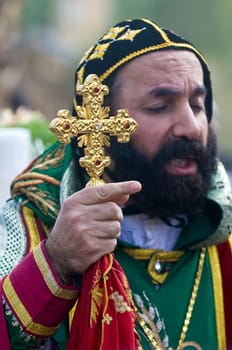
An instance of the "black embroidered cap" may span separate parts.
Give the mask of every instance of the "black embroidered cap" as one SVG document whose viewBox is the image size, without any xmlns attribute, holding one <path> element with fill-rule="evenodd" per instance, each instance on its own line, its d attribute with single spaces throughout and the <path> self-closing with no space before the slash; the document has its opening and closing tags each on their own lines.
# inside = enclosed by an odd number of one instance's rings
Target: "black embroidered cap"
<svg viewBox="0 0 232 350">
<path fill-rule="evenodd" d="M 135 58 L 150 52 L 172 49 L 183 50 L 188 50 L 194 53 L 200 61 L 204 75 L 204 82 L 207 92 L 205 104 L 208 121 L 212 119 L 212 91 L 210 73 L 207 62 L 203 55 L 189 42 L 184 38 L 169 30 L 161 28 L 153 22 L 147 19 L 135 19 L 121 22 L 113 27 L 105 34 L 85 53 L 76 70 L 75 80 L 75 84 L 82 84 L 89 74 L 97 74 L 102 82 L 106 84 L 111 75 L 124 64 Z M 81 104 L 81 97 L 77 94 L 74 99 L 74 104 Z"/>
</svg>

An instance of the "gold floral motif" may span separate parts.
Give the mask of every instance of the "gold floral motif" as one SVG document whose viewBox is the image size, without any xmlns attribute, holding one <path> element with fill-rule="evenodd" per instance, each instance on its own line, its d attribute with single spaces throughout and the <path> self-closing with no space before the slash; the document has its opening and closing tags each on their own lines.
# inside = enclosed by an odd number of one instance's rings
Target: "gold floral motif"
<svg viewBox="0 0 232 350">
<path fill-rule="evenodd" d="M 128 280 L 125 274 L 123 277 L 123 285 L 126 295 L 127 298 L 129 303 L 132 305 L 134 305 L 133 299 L 131 291 Z"/>
<path fill-rule="evenodd" d="M 111 39 L 111 40 L 116 38 L 118 35 L 120 33 L 125 30 L 125 27 L 111 27 L 107 33 L 102 37 L 101 41 L 103 41 Z"/>
<path fill-rule="evenodd" d="M 113 319 L 109 314 L 106 314 L 103 318 L 107 325 L 109 325 Z"/>
<path fill-rule="evenodd" d="M 111 43 L 104 43 L 97 45 L 94 49 L 93 53 L 89 56 L 88 60 L 98 59 L 102 59 L 110 44 Z"/>
<path fill-rule="evenodd" d="M 97 286 L 93 288 L 91 292 L 91 304 L 90 321 L 90 325 L 92 328 L 94 322 L 95 324 L 97 320 L 97 318 L 99 308 L 102 303 L 103 292 L 103 288 L 101 288 L 98 286 Z"/>
<path fill-rule="evenodd" d="M 109 31 L 96 43 L 96 46 L 93 46 L 88 50 L 85 53 L 79 64 L 79 66 L 83 65 L 82 66 L 77 73 L 77 80 L 78 84 L 83 84 L 83 80 L 85 69 L 86 64 L 90 61 L 96 59 L 104 60 L 104 56 L 110 45 L 114 44 L 115 42 L 124 40 L 128 40 L 132 41 L 144 28 L 136 30 L 131 30 L 127 24 L 126 26 L 120 27 L 111 27 Z M 125 34 L 123 32 L 126 30 Z"/>
<path fill-rule="evenodd" d="M 91 55 L 89 50 L 88 52 L 89 56 L 87 60 L 87 55 L 84 55 L 88 62 L 89 61 L 95 59 L 103 59 L 105 54 L 108 49 L 109 46 L 113 44 L 117 41 L 128 40 L 132 41 L 139 33 L 145 29 L 145 28 L 140 29 L 136 30 L 132 30 L 127 26 L 123 27 L 113 27 L 101 38 L 96 47 L 92 48 L 92 53 Z M 126 29 L 128 30 L 125 33 L 121 33 Z M 104 42 L 108 40 L 112 40 L 107 42 Z"/>
<path fill-rule="evenodd" d="M 126 33 L 125 33 L 119 37 L 118 38 L 117 40 L 128 40 L 132 41 L 136 35 L 137 35 L 144 29 L 134 30 L 128 29 Z"/>
<path fill-rule="evenodd" d="M 123 296 L 118 293 L 118 291 L 116 291 L 110 295 L 109 298 L 110 300 L 111 298 L 114 302 L 115 308 L 117 312 L 122 313 L 128 312 L 132 311 L 131 308 L 124 299 Z"/>
<path fill-rule="evenodd" d="M 93 283 L 91 291 L 91 293 L 90 320 L 90 326 L 92 327 L 94 322 L 95 324 L 97 320 L 98 310 L 102 303 L 103 293 L 103 288 L 100 287 L 100 281 L 102 277 L 102 274 L 100 269 L 97 269 L 94 277 L 93 278 Z"/>
</svg>

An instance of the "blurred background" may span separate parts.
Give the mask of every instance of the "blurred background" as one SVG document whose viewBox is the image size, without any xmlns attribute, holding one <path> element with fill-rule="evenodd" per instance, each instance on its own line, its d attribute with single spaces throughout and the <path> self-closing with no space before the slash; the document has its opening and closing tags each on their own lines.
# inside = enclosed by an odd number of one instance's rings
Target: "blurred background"
<svg viewBox="0 0 232 350">
<path fill-rule="evenodd" d="M 194 44 L 207 58 L 211 68 L 213 84 L 216 124 L 219 140 L 219 148 L 228 169 L 230 169 L 232 154 L 231 130 L 232 120 L 231 112 L 232 102 L 232 46 L 231 42 L 232 24 L 232 2 L 227 0 L 91 0 L 0 0 L 0 124 L 2 128 L 11 126 L 29 128 L 32 136 L 34 154 L 53 141 L 53 137 L 47 130 L 48 121 L 55 117 L 58 109 L 71 107 L 74 85 L 74 70 L 84 52 L 112 25 L 124 19 L 139 17 L 147 17 L 161 25 L 181 34 Z M 0 154 L 7 151 L 0 146 Z"/>
</svg>

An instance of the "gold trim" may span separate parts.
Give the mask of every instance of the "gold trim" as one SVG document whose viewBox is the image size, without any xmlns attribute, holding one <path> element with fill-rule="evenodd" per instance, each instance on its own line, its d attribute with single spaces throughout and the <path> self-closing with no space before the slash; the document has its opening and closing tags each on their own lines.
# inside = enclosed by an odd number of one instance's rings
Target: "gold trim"
<svg viewBox="0 0 232 350">
<path fill-rule="evenodd" d="M 126 253 L 130 256 L 137 260 L 146 260 L 150 259 L 152 255 L 156 252 L 158 252 L 161 250 L 151 249 L 146 249 L 128 248 L 124 247 L 123 250 Z"/>
<path fill-rule="evenodd" d="M 189 325 L 191 320 L 192 314 L 197 297 L 203 269 L 204 265 L 205 258 L 206 248 L 202 248 L 200 254 L 199 258 L 198 267 L 191 295 L 185 319 L 183 325 L 180 337 L 177 348 L 176 350 L 181 350 L 183 347 L 185 338 L 186 338 L 187 333 Z"/>
<path fill-rule="evenodd" d="M 47 212 L 45 212 L 45 209 L 51 209 L 49 210 L 56 214 L 51 217 L 56 218 L 57 214 L 58 216 L 58 211 L 55 207 L 55 206 L 49 203 L 53 203 L 52 201 L 48 201 L 48 199 L 43 199 L 40 195 L 42 192 L 42 190 L 38 191 L 39 193 L 39 195 L 38 195 L 31 190 L 32 191 L 25 189 L 22 188 L 21 191 L 21 193 L 25 194 L 29 197 L 28 198 L 36 201 L 42 204 L 43 207 L 40 209 L 44 212 L 43 213 L 47 214 Z M 49 215 L 51 216 L 51 214 Z"/>
<path fill-rule="evenodd" d="M 133 52 L 124 57 L 109 68 L 100 76 L 100 80 L 103 82 L 110 74 L 122 65 L 130 60 L 134 58 L 150 52 L 169 47 L 174 47 L 172 48 L 178 47 L 187 48 L 185 49 L 190 49 L 198 55 L 206 65 L 208 67 L 207 61 L 205 59 L 200 53 L 200 52 L 191 45 L 186 43 L 178 43 L 170 41 L 155 45 L 153 45 Z"/>
<path fill-rule="evenodd" d="M 160 33 L 161 36 L 165 42 L 169 42 L 169 43 L 171 42 L 167 35 L 162 29 L 162 28 L 157 25 L 151 21 L 147 19 L 143 18 L 141 19 L 146 23 L 150 24 L 151 26 L 155 28 L 156 31 Z"/>
<path fill-rule="evenodd" d="M 71 300 L 77 297 L 78 293 L 75 289 L 75 291 L 67 289 L 61 288 L 57 282 L 46 260 L 42 251 L 41 245 L 40 245 L 36 247 L 36 248 L 33 252 L 34 258 L 40 271 L 43 276 L 48 288 L 49 288 L 50 292 L 57 297 L 69 300 Z"/>
<path fill-rule="evenodd" d="M 204 265 L 206 248 L 202 248 L 199 255 L 198 268 L 197 268 L 195 280 L 193 286 L 191 295 L 187 309 L 180 336 L 176 350 L 181 350 L 187 346 L 192 346 L 198 350 L 202 350 L 201 346 L 195 342 L 191 341 L 184 342 L 187 334 L 191 319 L 198 293 L 199 287 L 201 281 L 202 273 Z M 149 325 L 150 325 L 151 329 L 150 329 L 137 311 L 137 318 L 140 325 L 144 333 L 147 337 L 150 343 L 150 346 L 155 350 L 164 350 L 164 347 L 160 339 L 159 334 L 156 329 L 156 325 L 154 323 L 150 318 L 148 313 L 141 307 L 142 312 L 147 316 Z M 168 347 L 169 350 L 175 350 L 171 347 Z"/>
<path fill-rule="evenodd" d="M 186 342 L 185 342 L 182 346 L 181 350 L 187 347 L 191 347 L 190 346 L 197 350 L 202 350 L 201 346 L 194 341 L 188 341 Z"/>
<path fill-rule="evenodd" d="M 60 186 L 60 181 L 59 181 L 54 178 L 50 176 L 45 174 L 35 173 L 26 173 L 19 175 L 16 179 L 16 181 L 21 181 L 23 179 L 37 179 L 42 181 L 43 180 L 47 181 L 47 182 L 57 186 Z M 27 183 L 27 182 L 28 181 L 24 182 Z M 30 182 L 29 183 L 30 185 Z"/>
<path fill-rule="evenodd" d="M 48 237 L 50 233 L 51 230 L 48 224 L 47 225 L 44 221 L 40 220 L 40 223 L 43 229 L 46 236 Z"/>
<path fill-rule="evenodd" d="M 230 235 L 228 240 L 229 242 L 230 250 L 231 248 L 231 254 L 232 252 L 232 232 L 230 232 Z"/>
<path fill-rule="evenodd" d="M 33 214 L 33 211 L 29 208 L 25 206 L 22 206 L 23 214 L 25 220 L 28 227 L 28 234 L 30 238 L 30 247 L 29 251 L 31 251 L 36 248 L 37 245 L 41 242 L 41 238 L 37 227 L 36 221 Z M 39 221 L 46 236 L 47 238 L 50 232 L 50 230 L 49 226 L 43 221 L 41 220 Z M 31 232 L 33 232 L 33 235 L 30 235 Z"/>
<path fill-rule="evenodd" d="M 33 213 L 33 211 L 29 208 L 23 206 L 22 209 L 24 218 L 26 223 L 28 234 L 30 238 L 30 244 L 29 251 L 32 251 L 40 242 L 41 241 L 39 233 L 37 227 L 35 219 Z"/>
<path fill-rule="evenodd" d="M 225 328 L 224 309 L 223 300 L 222 281 L 222 277 L 221 275 L 219 259 L 217 249 L 215 246 L 211 246 L 209 247 L 208 248 L 209 256 L 211 267 L 213 284 L 214 294 L 214 298 L 216 317 L 217 338 L 218 340 L 218 350 L 222 350 L 226 349 L 226 339 Z"/>
<path fill-rule="evenodd" d="M 123 248 L 123 251 L 129 255 L 130 256 L 137 260 L 150 260 L 148 266 L 148 271 L 150 275 L 152 278 L 153 282 L 161 284 L 163 283 L 168 274 L 168 272 L 167 271 L 161 272 L 157 272 L 154 267 L 155 263 L 159 260 L 164 263 L 170 262 L 175 262 L 185 253 L 182 251 L 164 251 L 156 249 L 147 249 L 127 248 Z"/>
<path fill-rule="evenodd" d="M 68 318 L 69 322 L 69 330 L 71 330 L 71 328 L 73 320 L 77 305 L 78 301 L 78 298 L 76 302 L 70 311 L 69 312 Z"/>
<path fill-rule="evenodd" d="M 30 186 L 38 185 L 42 183 L 43 183 L 43 181 L 38 179 L 34 180 L 32 180 L 24 181 L 16 182 L 14 186 L 14 191 L 15 193 L 18 189 L 23 188 Z"/>
<path fill-rule="evenodd" d="M 174 263 L 179 260 L 180 257 L 183 256 L 184 252 L 182 251 L 173 251 L 167 252 L 159 251 L 153 255 L 150 260 L 148 266 L 148 271 L 154 282 L 157 283 L 162 284 L 166 278 L 169 272 L 169 271 L 160 272 L 156 271 L 155 267 L 155 263 L 159 261 L 162 263 L 166 263 L 171 262 L 169 263 Z"/>
<path fill-rule="evenodd" d="M 18 296 L 10 280 L 9 276 L 4 280 L 3 284 L 3 288 L 6 295 L 10 303 L 10 305 L 13 309 L 15 314 L 19 317 L 20 321 L 25 329 L 37 335 L 44 336 L 48 337 L 54 333 L 57 327 L 49 327 L 41 325 L 42 324 L 35 323 L 25 307 L 24 307 L 23 303 Z"/>
<path fill-rule="evenodd" d="M 102 275 L 103 281 L 103 292 L 105 296 L 105 302 L 104 307 L 102 313 L 102 324 L 103 326 L 101 330 L 101 343 L 99 349 L 100 350 L 102 350 L 104 339 L 104 326 L 106 319 L 105 319 L 109 301 L 109 297 L 107 289 L 107 284 L 108 274 L 112 268 L 113 262 L 113 256 L 112 254 L 108 254 L 109 264 L 107 268 L 103 273 L 103 277 Z M 92 291 L 91 292 L 92 294 Z"/>
<path fill-rule="evenodd" d="M 140 50 L 135 51 L 124 57 L 109 68 L 100 76 L 100 80 L 103 82 L 112 72 L 125 63 L 130 60 L 136 57 L 149 52 L 152 51 L 156 50 L 169 46 L 167 43 L 162 43 L 162 44 L 151 46 L 148 47 Z"/>
</svg>

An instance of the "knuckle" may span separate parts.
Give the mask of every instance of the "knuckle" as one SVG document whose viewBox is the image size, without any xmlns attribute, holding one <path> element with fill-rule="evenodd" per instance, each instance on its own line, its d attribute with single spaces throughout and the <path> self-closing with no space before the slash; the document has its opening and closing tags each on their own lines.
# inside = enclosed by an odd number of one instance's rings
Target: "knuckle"
<svg viewBox="0 0 232 350">
<path fill-rule="evenodd" d="M 118 207 L 116 203 L 112 202 L 108 202 L 107 205 L 108 211 L 113 215 L 111 216 L 115 216 L 117 215 Z"/>
<path fill-rule="evenodd" d="M 116 236 L 117 238 L 121 230 L 121 226 L 119 221 L 115 221 L 115 230 Z"/>
<path fill-rule="evenodd" d="M 123 220 L 123 215 L 122 210 L 119 206 L 118 209 L 118 217 L 117 218 L 120 224 Z"/>
<path fill-rule="evenodd" d="M 108 196 L 107 187 L 106 185 L 99 185 L 101 186 L 96 186 L 96 190 L 97 194 L 98 195 L 100 199 L 107 199 Z"/>
<path fill-rule="evenodd" d="M 122 221 L 123 217 L 122 211 L 120 207 L 114 202 L 109 202 L 108 205 L 108 210 L 111 214 L 112 218 L 114 218 L 114 219 L 119 221 L 120 222 Z"/>
<path fill-rule="evenodd" d="M 110 225 L 109 228 L 108 232 L 109 236 L 113 237 L 113 238 L 117 237 L 119 230 L 120 232 L 121 227 L 119 221 L 113 221 L 108 225 Z"/>
</svg>

